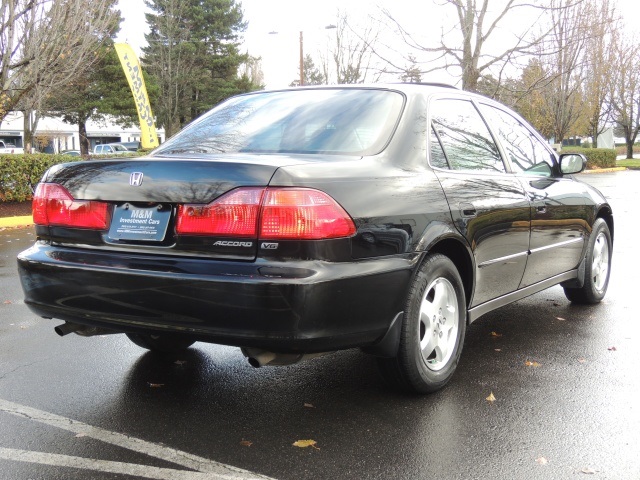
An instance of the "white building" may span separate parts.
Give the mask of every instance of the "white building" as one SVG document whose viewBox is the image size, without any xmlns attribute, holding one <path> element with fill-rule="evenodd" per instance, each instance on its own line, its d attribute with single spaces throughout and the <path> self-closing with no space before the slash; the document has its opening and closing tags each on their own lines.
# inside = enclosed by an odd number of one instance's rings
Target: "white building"
<svg viewBox="0 0 640 480">
<path fill-rule="evenodd" d="M 39 151 L 47 153 L 56 153 L 66 150 L 78 150 L 80 146 L 78 130 L 78 126 L 65 123 L 61 118 L 45 117 L 39 120 L 34 140 L 34 148 Z M 135 142 L 140 141 L 141 133 L 138 125 L 131 128 L 123 128 L 112 122 L 101 122 L 89 121 L 86 126 L 91 150 L 98 144 L 122 142 Z M 22 112 L 10 112 L 4 119 L 0 127 L 0 140 L 18 147 L 24 147 L 24 120 Z M 158 129 L 159 142 L 164 143 L 164 129 Z"/>
</svg>

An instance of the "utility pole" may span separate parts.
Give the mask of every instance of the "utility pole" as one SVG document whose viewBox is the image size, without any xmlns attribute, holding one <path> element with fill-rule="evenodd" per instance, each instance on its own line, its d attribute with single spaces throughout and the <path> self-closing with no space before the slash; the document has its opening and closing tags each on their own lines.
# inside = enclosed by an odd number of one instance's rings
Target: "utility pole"
<svg viewBox="0 0 640 480">
<path fill-rule="evenodd" d="M 299 54 L 300 58 L 299 58 L 300 80 L 300 86 L 304 85 L 304 68 L 303 47 L 303 31 L 300 31 L 299 42 L 300 46 L 299 50 Z"/>
</svg>

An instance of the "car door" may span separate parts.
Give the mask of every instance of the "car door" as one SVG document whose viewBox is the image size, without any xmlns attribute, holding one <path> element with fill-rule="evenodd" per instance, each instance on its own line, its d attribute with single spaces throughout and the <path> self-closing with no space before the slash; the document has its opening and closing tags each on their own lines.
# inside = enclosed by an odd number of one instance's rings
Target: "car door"
<svg viewBox="0 0 640 480">
<path fill-rule="evenodd" d="M 530 251 L 525 272 L 520 286 L 525 287 L 576 268 L 581 261 L 584 244 L 588 235 L 587 210 L 583 185 L 570 178 L 564 178 L 557 173 L 555 155 L 550 149 L 526 124 L 511 113 L 495 105 L 481 104 L 481 110 L 503 147 L 512 170 L 527 192 L 531 205 L 531 226 Z"/>
<path fill-rule="evenodd" d="M 526 191 L 516 176 L 508 173 L 498 148 L 489 130 L 472 101 L 464 98 L 438 98 L 431 101 L 429 105 L 431 122 L 430 161 L 445 193 L 456 228 L 467 239 L 474 256 L 476 282 L 471 307 L 517 290 L 525 270 L 529 245 L 530 205 Z"/>
</svg>

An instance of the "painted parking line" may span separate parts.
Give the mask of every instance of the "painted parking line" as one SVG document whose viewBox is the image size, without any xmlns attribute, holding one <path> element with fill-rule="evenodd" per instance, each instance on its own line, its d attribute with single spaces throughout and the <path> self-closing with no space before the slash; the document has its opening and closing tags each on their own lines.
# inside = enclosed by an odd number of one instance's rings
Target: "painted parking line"
<svg viewBox="0 0 640 480">
<path fill-rule="evenodd" d="M 157 480 L 190 480 L 227 479 L 231 478 L 235 480 L 240 477 L 181 470 L 162 468 L 144 465 L 92 459 L 64 455 L 5 448 L 0 447 L 0 459 L 39 464 L 57 467 L 65 467 L 88 470 L 95 472 L 112 473 Z"/>
<path fill-rule="evenodd" d="M 269 477 L 263 476 L 238 468 L 217 462 L 182 451 L 90 425 L 72 419 L 0 399 L 0 411 L 9 414 L 65 430 L 133 451 L 170 462 L 195 471 L 191 472 L 182 470 L 164 469 L 140 465 L 106 461 L 10 449 L 1 449 L 0 458 L 12 460 L 88 469 L 97 471 L 112 472 L 102 468 L 115 468 L 122 469 L 116 472 L 156 479 L 197 479 L 204 478 L 238 480 L 269 479 Z M 150 476 L 139 473 L 140 469 L 152 471 L 165 476 Z M 171 476 L 176 473 L 193 476 Z M 127 465 L 130 470 L 125 472 Z"/>
</svg>

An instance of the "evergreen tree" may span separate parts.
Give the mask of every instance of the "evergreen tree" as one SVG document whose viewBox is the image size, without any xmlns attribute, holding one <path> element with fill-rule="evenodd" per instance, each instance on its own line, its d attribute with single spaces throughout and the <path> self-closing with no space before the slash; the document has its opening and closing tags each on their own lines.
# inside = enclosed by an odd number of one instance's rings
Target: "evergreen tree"
<svg viewBox="0 0 640 480">
<path fill-rule="evenodd" d="M 240 35 L 246 28 L 240 4 L 232 0 L 144 0 L 153 13 L 146 14 L 151 32 L 145 36 L 150 46 L 144 49 L 144 64 L 151 74 L 156 77 L 160 92 L 156 112 L 159 124 L 165 128 L 166 136 L 170 136 L 183 126 L 231 95 L 262 88 L 237 74 L 239 67 L 249 59 L 248 55 L 239 53 Z"/>
<path fill-rule="evenodd" d="M 327 83 L 325 75 L 317 68 L 310 54 L 306 54 L 304 58 L 303 65 L 303 71 L 304 85 L 322 85 Z M 296 87 L 294 86 L 299 86 L 300 82 L 299 78 L 291 82 L 289 86 Z"/>
<path fill-rule="evenodd" d="M 416 59 L 413 55 L 409 55 L 408 59 L 409 63 L 401 74 L 400 76 L 400 80 L 405 83 L 420 83 L 422 80 L 422 73 L 417 63 Z"/>
<path fill-rule="evenodd" d="M 100 52 L 100 60 L 83 75 L 74 78 L 70 84 L 53 99 L 49 109 L 51 113 L 61 116 L 65 122 L 78 126 L 80 141 L 80 148 L 83 155 L 89 153 L 89 141 L 86 134 L 86 123 L 90 120 L 98 121 L 105 120 L 107 116 L 118 124 L 127 127 L 138 123 L 136 106 L 125 75 L 111 40 Z M 143 72 L 151 104 L 157 97 L 157 89 Z"/>
</svg>

